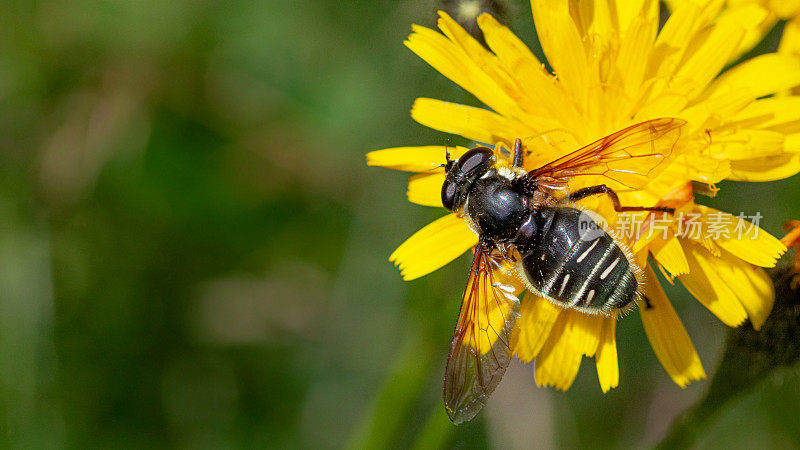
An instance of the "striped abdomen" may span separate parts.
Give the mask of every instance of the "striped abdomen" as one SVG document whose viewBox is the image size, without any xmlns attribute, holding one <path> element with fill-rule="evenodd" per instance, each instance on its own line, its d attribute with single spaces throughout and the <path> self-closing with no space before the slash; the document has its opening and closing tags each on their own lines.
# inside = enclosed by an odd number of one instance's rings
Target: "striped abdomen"
<svg viewBox="0 0 800 450">
<path fill-rule="evenodd" d="M 625 253 L 616 243 L 613 238 L 595 223 L 590 216 L 578 209 L 566 207 L 544 207 L 534 211 L 527 226 L 535 230 L 526 237 L 520 236 L 515 244 L 522 257 L 522 267 L 529 282 L 540 293 L 564 305 L 593 313 L 605 314 L 615 309 L 623 308 L 635 299 L 638 283 L 634 270 Z"/>
</svg>

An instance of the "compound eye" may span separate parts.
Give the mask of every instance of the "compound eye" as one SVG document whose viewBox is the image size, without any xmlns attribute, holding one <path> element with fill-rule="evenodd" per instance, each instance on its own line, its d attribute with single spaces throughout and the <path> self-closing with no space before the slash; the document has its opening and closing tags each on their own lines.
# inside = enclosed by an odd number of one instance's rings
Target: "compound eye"
<svg viewBox="0 0 800 450">
<path fill-rule="evenodd" d="M 443 206 L 450 211 L 453 211 L 455 201 L 456 191 L 456 183 L 450 182 L 444 182 L 442 189 L 441 198 Z"/>
<path fill-rule="evenodd" d="M 478 147 L 468 151 L 458 160 L 459 168 L 463 174 L 467 174 L 485 166 L 490 161 L 493 156 L 492 150 L 486 147 Z"/>
</svg>

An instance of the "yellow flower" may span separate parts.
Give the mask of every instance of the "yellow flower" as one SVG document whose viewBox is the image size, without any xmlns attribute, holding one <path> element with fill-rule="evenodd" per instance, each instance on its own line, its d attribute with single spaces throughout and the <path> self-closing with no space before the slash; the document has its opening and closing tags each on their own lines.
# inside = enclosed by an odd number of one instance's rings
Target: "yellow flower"
<svg viewBox="0 0 800 450">
<path fill-rule="evenodd" d="M 674 150 L 677 158 L 642 190 L 620 193 L 621 204 L 646 206 L 667 205 L 699 215 L 705 223 L 717 211 L 695 204 L 691 185 L 711 187 L 720 180 L 767 181 L 788 177 L 800 171 L 800 97 L 763 98 L 800 85 L 800 60 L 786 55 L 769 54 L 753 58 L 719 75 L 753 25 L 752 17 L 742 14 L 719 15 L 719 6 L 699 6 L 688 2 L 679 4 L 659 33 L 658 2 L 646 0 L 618 2 L 532 0 L 533 16 L 541 45 L 555 74 L 550 74 L 532 52 L 509 30 L 486 13 L 477 20 L 489 49 L 483 47 L 446 14 L 440 13 L 439 32 L 415 25 L 406 45 L 429 64 L 477 98 L 487 109 L 426 98 L 417 99 L 410 114 L 422 125 L 500 148 L 510 148 L 517 137 L 533 152 L 524 163 L 529 171 L 595 140 L 638 122 L 670 116 L 688 121 Z M 680 387 L 705 376 L 704 369 L 688 335 L 657 280 L 647 256 L 671 279 L 676 278 L 706 307 L 728 325 L 735 326 L 749 318 L 757 329 L 770 311 L 774 293 L 762 267 L 771 267 L 787 249 L 776 239 L 754 225 L 741 239 L 722 236 L 696 239 L 681 232 L 677 217 L 661 234 L 640 232 L 626 241 L 647 273 L 646 291 L 652 307 L 638 309 L 657 359 Z M 592 316 L 558 306 L 531 293 L 524 294 L 510 347 L 522 361 L 535 361 L 535 382 L 565 390 L 571 386 L 584 356 L 595 358 L 601 390 L 606 391 L 619 384 L 615 331 L 616 317 Z M 391 255 L 406 280 L 418 278 L 442 267 L 477 244 L 478 238 L 457 214 L 448 214 L 419 230 Z M 414 172 L 408 187 L 409 201 L 440 208 L 445 146 L 393 148 L 369 153 L 367 164 Z M 581 205 L 601 213 L 612 227 L 619 222 L 607 198 L 581 200 Z M 606 178 L 586 176 L 569 184 L 573 188 L 609 182 Z M 467 149 L 449 149 L 455 159 Z M 737 216 L 722 215 L 737 225 Z"/>
<path fill-rule="evenodd" d="M 746 52 L 753 49 L 772 30 L 782 21 L 786 22 L 784 26 L 779 47 L 778 53 L 800 57 L 800 0 L 665 0 L 669 7 L 673 10 L 687 3 L 706 8 L 711 14 L 716 14 L 719 19 L 736 16 L 748 24 L 746 32 L 740 43 L 739 48 L 732 56 L 731 60 L 737 59 Z"/>
</svg>

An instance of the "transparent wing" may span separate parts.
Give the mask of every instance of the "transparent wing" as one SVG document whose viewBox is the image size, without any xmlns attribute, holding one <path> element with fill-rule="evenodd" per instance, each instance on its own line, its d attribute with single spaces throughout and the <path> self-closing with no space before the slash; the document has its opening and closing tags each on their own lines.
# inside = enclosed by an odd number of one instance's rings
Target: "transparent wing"
<svg viewBox="0 0 800 450">
<path fill-rule="evenodd" d="M 511 359 L 508 344 L 514 322 L 518 316 L 519 302 L 512 286 L 498 283 L 503 257 L 480 244 L 476 249 L 447 361 L 444 382 L 444 402 L 449 417 L 456 424 L 472 419 L 482 407 L 501 379 Z"/>
<path fill-rule="evenodd" d="M 590 175 L 606 177 L 611 188 L 637 190 L 642 188 L 670 164 L 667 162 L 676 157 L 675 146 L 681 134 L 681 127 L 687 122 L 676 118 L 660 118 L 636 124 L 600 139 L 580 149 L 566 155 L 530 172 L 528 176 L 541 184 L 557 186 L 565 186 L 573 177 Z"/>
</svg>

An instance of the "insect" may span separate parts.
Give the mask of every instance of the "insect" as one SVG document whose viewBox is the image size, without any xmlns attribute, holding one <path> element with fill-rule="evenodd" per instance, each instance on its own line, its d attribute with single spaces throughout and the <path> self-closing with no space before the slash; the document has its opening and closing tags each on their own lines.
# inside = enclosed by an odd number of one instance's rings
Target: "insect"
<svg viewBox="0 0 800 450">
<path fill-rule="evenodd" d="M 639 190 L 666 167 L 685 122 L 679 119 L 663 118 L 639 123 L 612 134 L 529 172 L 523 169 L 524 150 L 520 138 L 515 141 L 512 164 L 498 158 L 488 147 L 473 148 L 454 161 L 447 155 L 441 196 L 444 207 L 460 215 L 479 236 L 447 361 L 444 384 L 445 407 L 452 422 L 460 423 L 473 418 L 499 383 L 511 359 L 508 343 L 519 308 L 519 301 L 511 287 L 502 283 L 502 274 L 517 277 L 527 289 L 565 308 L 573 308 L 588 314 L 607 315 L 629 308 L 645 298 L 641 292 L 642 274 L 625 244 L 614 238 L 599 222 L 597 214 L 578 207 L 574 203 L 589 196 L 608 195 L 617 212 L 632 211 L 675 213 L 671 207 L 622 206 L 615 189 Z M 567 186 L 573 178 L 588 175 L 605 178 L 606 183 L 568 191 Z M 589 234 L 585 228 L 587 223 L 595 229 Z"/>
</svg>

